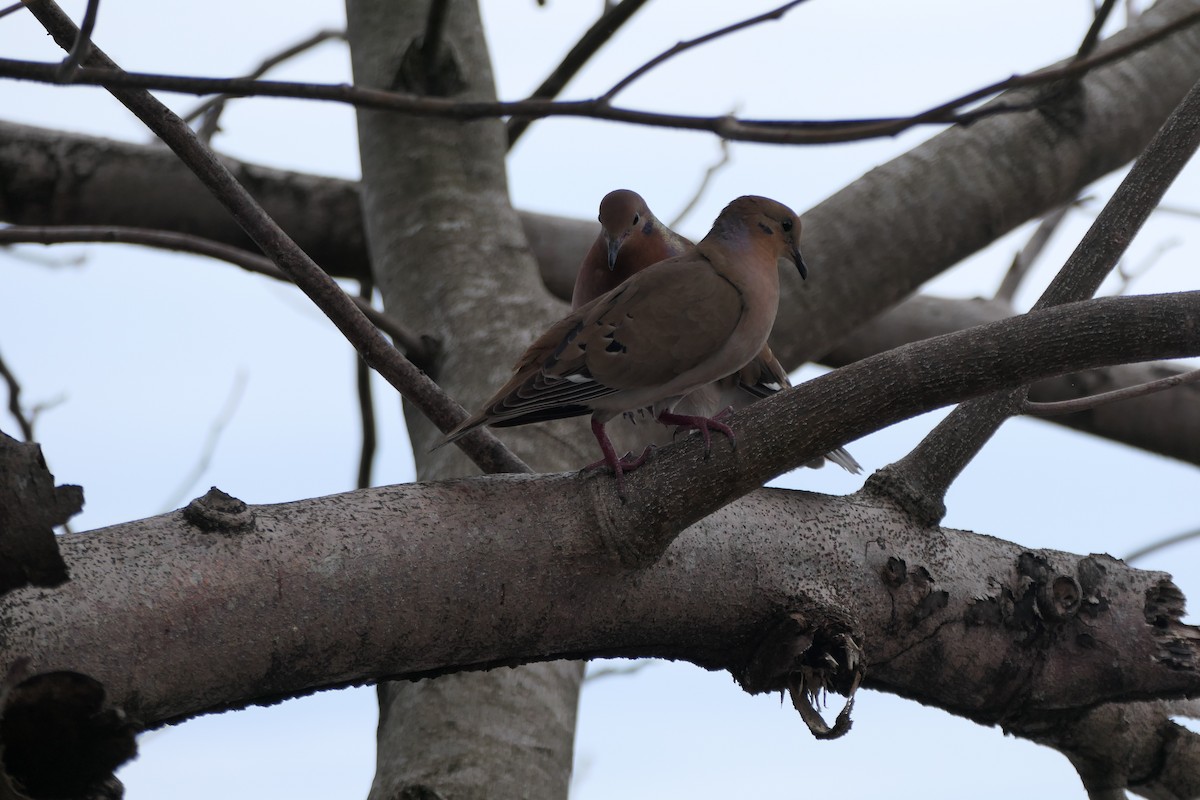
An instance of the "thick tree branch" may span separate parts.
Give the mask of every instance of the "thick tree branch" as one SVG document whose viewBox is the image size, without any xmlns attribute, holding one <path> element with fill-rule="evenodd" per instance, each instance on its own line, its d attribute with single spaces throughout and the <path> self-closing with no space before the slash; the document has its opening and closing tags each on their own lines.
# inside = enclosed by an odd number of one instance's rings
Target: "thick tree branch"
<svg viewBox="0 0 1200 800">
<path fill-rule="evenodd" d="M 102 681 L 112 701 L 145 727 L 209 711 L 388 676 L 409 677 L 567 656 L 659 656 L 730 671 L 749 692 L 778 691 L 794 668 L 795 636 L 823 637 L 849 630 L 861 643 L 868 670 L 865 685 L 920 700 L 986 724 L 1042 723 L 1107 700 L 1150 699 L 1200 691 L 1200 636 L 1179 621 L 1178 592 L 1163 573 L 1137 571 L 1107 557 L 1029 550 L 994 538 L 944 529 L 915 530 L 898 513 L 865 500 L 762 489 L 689 530 L 657 565 L 646 570 L 595 572 L 595 534 L 576 511 L 570 477 L 498 476 L 441 483 L 403 485 L 247 510 L 245 530 L 202 530 L 179 513 L 67 537 L 61 543 L 74 580 L 55 592 L 23 590 L 0 603 L 8 625 L 0 666 L 27 655 L 38 671 L 70 668 Z M 471 574 L 471 592 L 462 592 L 463 576 Z"/>
<path fill-rule="evenodd" d="M 1086 413 L 1046 419 L 1052 422 L 1200 466 L 1200 386 L 1185 385 L 1173 391 L 1131 399 L 1118 405 L 1102 406 Z M 1016 313 L 1009 305 L 992 301 L 951 299 L 920 295 L 900 304 L 855 332 L 818 360 L 836 368 L 905 344 L 1009 317 Z M 1182 376 L 1187 369 L 1164 363 L 1125 365 L 1071 374 L 1034 383 L 1028 395 L 1035 403 L 1077 399 L 1102 392 L 1138 386 L 1161 379 Z"/>
<path fill-rule="evenodd" d="M 346 293 L 303 252 L 265 212 L 216 157 L 198 139 L 185 122 L 145 91 L 113 89 L 112 93 L 167 144 L 190 167 L 264 253 L 268 254 L 336 325 L 369 364 L 445 431 L 466 417 L 466 412 L 429 378 L 396 350 L 370 323 Z M 460 440 L 459 446 L 485 471 L 528 471 L 528 467 L 488 432 L 480 432 Z M 26 0 L 26 5 L 62 47 L 77 34 L 74 24 L 51 0 Z M 85 61 L 111 69 L 118 68 L 96 47 Z"/>
<path fill-rule="evenodd" d="M 1111 270 L 1166 191 L 1200 144 L 1200 85 L 1198 81 L 1139 158 L 1035 306 L 1034 311 L 1091 296 Z M 934 524 L 945 514 L 944 497 L 950 485 L 1007 418 L 1018 411 L 1027 391 L 1023 387 L 962 405 L 951 413 L 908 455 L 872 476 L 866 486 L 867 491 L 890 497 L 910 509 L 920 524 Z"/>
</svg>

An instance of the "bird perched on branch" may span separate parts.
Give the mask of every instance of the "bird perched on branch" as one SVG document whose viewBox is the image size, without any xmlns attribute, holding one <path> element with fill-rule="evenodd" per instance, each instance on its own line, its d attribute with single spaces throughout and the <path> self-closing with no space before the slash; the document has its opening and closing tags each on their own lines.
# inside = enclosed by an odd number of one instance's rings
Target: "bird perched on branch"
<svg viewBox="0 0 1200 800">
<path fill-rule="evenodd" d="M 658 220 L 638 193 L 622 189 L 608 193 L 599 204 L 600 232 L 581 263 L 572 295 L 572 308 L 578 309 L 658 261 L 691 253 L 696 246 Z M 740 409 L 757 400 L 791 386 L 787 373 L 768 346 L 764 344 L 758 355 L 738 371 L 691 392 L 674 409 L 687 415 L 711 417 L 728 408 Z M 647 445 L 669 442 L 670 436 L 643 424 L 626 423 L 611 434 L 625 448 L 637 450 Z M 862 467 L 844 448 L 838 448 L 804 466 L 819 468 L 828 460 L 857 475 Z"/>
<path fill-rule="evenodd" d="M 554 324 L 533 343 L 516 363 L 514 375 L 482 408 L 446 435 L 437 448 L 482 425 L 506 427 L 591 413 L 591 427 L 623 497 L 623 471 L 635 464 L 621 461 L 605 431 L 605 424 L 621 413 L 647 408 L 661 423 L 699 429 L 708 447 L 712 429 L 734 441 L 733 431 L 723 423 L 706 416 L 673 413 L 677 403 L 691 391 L 739 371 L 761 352 L 776 317 L 779 293 L 778 262 L 789 262 L 805 277 L 807 270 L 798 247 L 801 226 L 796 214 L 781 203 L 762 197 L 744 196 L 734 200 L 718 215 L 709 234 L 688 254 L 658 262 Z"/>
</svg>

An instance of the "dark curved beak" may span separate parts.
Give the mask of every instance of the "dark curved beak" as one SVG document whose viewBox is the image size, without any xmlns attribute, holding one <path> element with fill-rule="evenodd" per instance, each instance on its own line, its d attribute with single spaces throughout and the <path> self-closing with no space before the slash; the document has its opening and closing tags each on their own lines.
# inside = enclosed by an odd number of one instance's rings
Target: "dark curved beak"
<svg viewBox="0 0 1200 800">
<path fill-rule="evenodd" d="M 795 247 L 793 251 L 794 260 L 798 271 L 802 279 L 807 280 L 808 268 L 798 247 Z"/>
<path fill-rule="evenodd" d="M 611 271 L 615 269 L 615 263 L 620 249 L 623 243 L 623 238 L 608 238 L 608 267 Z"/>
</svg>

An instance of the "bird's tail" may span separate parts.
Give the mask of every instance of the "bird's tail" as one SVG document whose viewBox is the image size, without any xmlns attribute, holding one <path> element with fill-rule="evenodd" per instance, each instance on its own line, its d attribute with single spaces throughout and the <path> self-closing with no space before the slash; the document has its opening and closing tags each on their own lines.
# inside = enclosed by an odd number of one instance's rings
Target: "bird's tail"
<svg viewBox="0 0 1200 800">
<path fill-rule="evenodd" d="M 485 423 L 485 418 L 480 415 L 475 414 L 465 420 L 453 429 L 447 433 L 430 448 L 428 452 L 432 452 L 453 442 L 481 426 Z"/>
<path fill-rule="evenodd" d="M 861 473 L 862 467 L 848 451 L 839 447 L 826 454 L 825 458 L 829 461 L 856 475 Z"/>
</svg>

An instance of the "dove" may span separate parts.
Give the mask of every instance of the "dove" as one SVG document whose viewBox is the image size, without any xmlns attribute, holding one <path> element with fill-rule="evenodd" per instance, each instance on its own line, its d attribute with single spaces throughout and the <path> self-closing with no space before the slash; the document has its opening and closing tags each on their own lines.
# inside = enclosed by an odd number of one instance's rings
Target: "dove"
<svg viewBox="0 0 1200 800">
<path fill-rule="evenodd" d="M 658 261 L 692 252 L 696 246 L 656 218 L 641 195 L 631 190 L 617 189 L 603 197 L 599 209 L 600 233 L 580 264 L 572 297 L 572 308 L 576 309 L 618 286 L 630 277 Z M 791 386 L 788 374 L 765 343 L 760 353 L 742 369 L 688 395 L 676 409 L 689 415 L 711 417 L 725 409 L 737 410 L 757 400 Z M 649 425 L 639 424 L 635 414 L 609 434 L 622 443 L 620 448 L 633 450 L 671 441 L 671 433 L 660 433 Z M 838 448 L 804 465 L 811 468 L 820 468 L 828 460 L 857 475 L 862 467 L 844 448 Z M 648 454 L 644 451 L 637 463 Z"/>
<path fill-rule="evenodd" d="M 707 416 L 675 413 L 675 405 L 690 392 L 741 370 L 762 351 L 779 307 L 779 262 L 793 265 L 804 279 L 808 272 L 798 247 L 801 225 L 796 213 L 776 200 L 746 195 L 732 201 L 717 217 L 708 235 L 690 252 L 652 264 L 609 291 L 570 313 L 538 337 L 516 363 L 513 376 L 494 396 L 435 445 L 442 446 L 481 426 L 504 427 L 591 414 L 591 429 L 616 480 L 618 495 L 624 497 L 624 470 L 636 467 L 634 462 L 621 462 L 604 428 L 607 422 L 621 414 L 645 409 L 661 423 L 699 429 L 708 448 L 712 429 L 737 443 L 731 427 Z"/>
</svg>

